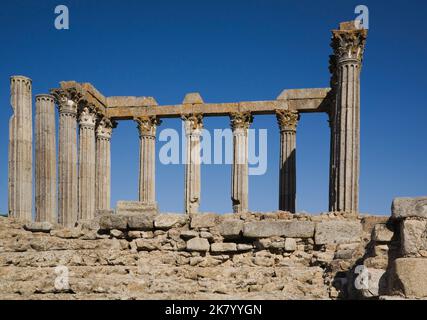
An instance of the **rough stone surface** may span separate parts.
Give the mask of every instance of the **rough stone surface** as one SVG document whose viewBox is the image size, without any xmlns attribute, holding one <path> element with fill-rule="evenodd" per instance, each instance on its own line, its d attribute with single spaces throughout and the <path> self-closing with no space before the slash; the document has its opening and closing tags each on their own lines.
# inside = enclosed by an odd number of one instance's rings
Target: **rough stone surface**
<svg viewBox="0 0 427 320">
<path fill-rule="evenodd" d="M 427 277 L 425 276 L 427 273 L 427 259 L 421 258 L 401 258 L 394 261 L 393 277 L 394 275 L 393 281 L 394 289 L 399 293 L 403 294 L 407 297 L 412 298 L 423 298 L 427 297 Z"/>
<path fill-rule="evenodd" d="M 233 252 L 237 251 L 237 245 L 234 243 L 213 243 L 211 246 L 211 251 L 215 253 L 222 252 Z"/>
<path fill-rule="evenodd" d="M 142 213 L 140 214 L 135 214 L 128 216 L 128 226 L 130 229 L 141 230 L 152 230 L 154 227 L 154 222 L 155 214 L 151 213 Z"/>
<path fill-rule="evenodd" d="M 169 229 L 173 227 L 178 227 L 182 226 L 186 224 L 188 218 L 186 215 L 178 214 L 160 214 L 155 217 L 154 222 L 154 226 L 159 229 Z"/>
<path fill-rule="evenodd" d="M 250 238 L 263 238 L 275 236 L 281 236 L 299 238 L 308 238 L 313 236 L 315 224 L 311 222 L 305 221 L 260 221 L 258 222 L 250 222 L 244 224 L 243 233 L 244 236 Z"/>
<path fill-rule="evenodd" d="M 392 241 L 394 234 L 394 230 L 391 230 L 390 226 L 389 226 L 386 224 L 376 224 L 373 231 L 373 240 L 379 242 L 388 242 Z"/>
<path fill-rule="evenodd" d="M 211 227 L 216 226 L 221 217 L 215 214 L 206 214 L 200 213 L 202 214 L 197 214 L 192 216 L 191 219 L 191 228 L 207 228 Z"/>
<path fill-rule="evenodd" d="M 356 242 L 359 241 L 362 234 L 362 227 L 360 221 L 324 221 L 326 222 L 321 222 L 316 225 L 315 240 L 315 244 L 336 244 Z"/>
<path fill-rule="evenodd" d="M 104 215 L 99 217 L 99 224 L 101 229 L 104 230 L 116 229 L 123 230 L 127 228 L 128 221 L 128 217 L 127 216 L 114 214 L 115 215 Z"/>
<path fill-rule="evenodd" d="M 410 256 L 421 255 L 427 256 L 427 220 L 419 220 L 405 219 L 401 224 L 401 232 L 402 250 L 402 254 L 406 256 Z"/>
<path fill-rule="evenodd" d="M 392 217 L 397 219 L 409 217 L 414 217 L 427 218 L 427 197 L 419 197 L 417 198 L 394 198 L 392 206 Z"/>
<path fill-rule="evenodd" d="M 210 245 L 207 239 L 201 238 L 193 238 L 189 240 L 188 239 L 186 246 L 187 250 L 192 251 L 209 251 Z"/>
<path fill-rule="evenodd" d="M 220 235 L 224 237 L 229 239 L 238 238 L 241 234 L 243 230 L 244 221 L 236 219 L 227 219 L 222 222 L 219 227 L 219 231 Z"/>
<path fill-rule="evenodd" d="M 25 224 L 25 229 L 30 231 L 37 232 L 50 232 L 50 231 L 53 227 L 52 223 L 48 222 L 29 222 Z"/>
</svg>

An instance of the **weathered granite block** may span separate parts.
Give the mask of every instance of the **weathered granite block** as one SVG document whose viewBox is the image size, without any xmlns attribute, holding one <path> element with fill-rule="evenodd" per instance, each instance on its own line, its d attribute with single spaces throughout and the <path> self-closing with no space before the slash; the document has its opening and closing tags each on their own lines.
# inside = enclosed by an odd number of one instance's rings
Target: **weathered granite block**
<svg viewBox="0 0 427 320">
<path fill-rule="evenodd" d="M 398 291 L 402 293 L 409 298 L 413 297 L 420 298 L 427 298 L 427 277 L 425 276 L 427 273 L 427 259 L 423 258 L 399 258 L 394 261 L 392 275 L 392 283 L 393 289 Z"/>
<path fill-rule="evenodd" d="M 410 256 L 419 254 L 423 255 L 427 255 L 427 220 L 419 220 L 405 219 L 401 224 L 401 244 L 402 254 L 406 256 Z"/>
<path fill-rule="evenodd" d="M 155 214 L 158 213 L 157 207 L 154 205 L 146 205 L 141 202 L 135 201 L 118 201 L 117 204 L 116 209 L 116 213 L 122 215 L 142 214 L 143 213 L 151 213 Z"/>
<path fill-rule="evenodd" d="M 146 213 L 137 214 L 129 215 L 128 218 L 128 228 L 134 230 L 140 230 L 144 231 L 153 230 L 154 228 L 154 220 L 155 216 L 156 215 L 151 212 Z"/>
<path fill-rule="evenodd" d="M 215 253 L 230 252 L 235 252 L 237 251 L 237 247 L 236 243 L 212 243 L 211 246 L 211 252 Z"/>
<path fill-rule="evenodd" d="M 315 223 L 308 221 L 258 221 L 256 222 L 249 222 L 244 224 L 243 233 L 243 237 L 254 238 L 263 238 L 275 236 L 283 236 L 293 238 L 308 238 L 313 237 L 314 233 Z"/>
<path fill-rule="evenodd" d="M 101 230 L 107 230 L 114 229 L 125 230 L 127 229 L 128 217 L 122 215 L 118 215 L 114 214 L 116 215 L 104 215 L 99 217 L 99 225 Z"/>
<path fill-rule="evenodd" d="M 191 217 L 191 228 L 208 228 L 216 226 L 219 222 L 220 222 L 221 218 L 219 215 L 215 214 L 211 214 L 211 213 L 207 214 L 199 213 L 201 214 L 196 214 Z"/>
<path fill-rule="evenodd" d="M 315 238 L 315 242 L 317 245 L 328 244 L 337 244 L 357 242 L 359 241 L 362 234 L 362 227 L 359 221 L 325 221 L 317 224 L 316 227 Z"/>
<path fill-rule="evenodd" d="M 394 234 L 394 230 L 392 230 L 390 225 L 385 224 L 376 224 L 373 230 L 373 234 L 372 238 L 374 241 L 381 242 L 388 242 L 392 241 Z"/>
<path fill-rule="evenodd" d="M 186 244 L 186 249 L 189 251 L 203 251 L 201 252 L 209 251 L 210 245 L 207 239 L 201 238 L 193 238 L 189 240 L 188 240 Z"/>
<path fill-rule="evenodd" d="M 180 227 L 186 224 L 188 220 L 188 216 L 187 215 L 179 214 L 160 214 L 155 217 L 154 222 L 154 226 L 159 229 L 169 229 L 175 227 Z"/>
<path fill-rule="evenodd" d="M 27 222 L 24 227 L 27 231 L 36 232 L 44 232 L 48 233 L 53 227 L 52 223 L 48 222 Z"/>
<path fill-rule="evenodd" d="M 401 218 L 412 217 L 416 217 L 427 218 L 427 197 L 419 197 L 415 198 L 394 198 L 392 206 L 392 217 L 397 219 Z"/>
<path fill-rule="evenodd" d="M 222 237 L 229 239 L 238 238 L 241 234 L 243 229 L 244 221 L 236 219 L 227 219 L 222 222 L 219 226 L 219 232 Z"/>
</svg>

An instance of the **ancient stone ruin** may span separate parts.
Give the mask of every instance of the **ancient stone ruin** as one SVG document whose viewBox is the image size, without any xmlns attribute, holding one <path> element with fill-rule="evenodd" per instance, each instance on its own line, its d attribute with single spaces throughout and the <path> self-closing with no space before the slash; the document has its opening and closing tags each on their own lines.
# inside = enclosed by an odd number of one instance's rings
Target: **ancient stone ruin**
<svg viewBox="0 0 427 320">
<path fill-rule="evenodd" d="M 9 218 L 0 218 L 0 298 L 57 299 L 122 298 L 243 298 L 281 299 L 408 298 L 427 298 L 427 280 L 423 276 L 427 271 L 427 198 L 395 199 L 392 218 L 359 215 L 360 75 L 367 31 L 356 27 L 354 22 L 345 22 L 332 32 L 332 54 L 329 62 L 331 77 L 330 88 L 284 90 L 276 100 L 224 103 L 205 103 L 199 93 L 188 93 L 181 104 L 159 106 L 153 97 L 104 97 L 91 83 L 61 82 L 60 87 L 35 97 L 35 217 L 33 221 L 33 169 L 32 82 L 28 77 L 16 76 L 11 77 L 11 100 L 13 115 L 10 121 L 9 150 Z M 295 213 L 296 185 L 296 130 L 300 115 L 309 112 L 324 112 L 329 116 L 330 144 L 329 213 L 314 216 Z M 200 213 L 200 138 L 204 117 L 229 115 L 233 136 L 232 203 L 233 213 L 224 215 Z M 252 213 L 248 206 L 248 131 L 253 118 L 260 114 L 273 114 L 277 116 L 280 133 L 279 207 L 276 213 Z M 187 160 L 185 167 L 184 214 L 159 214 L 155 193 L 155 156 L 156 130 L 163 118 L 180 117 L 185 125 Z M 111 209 L 110 146 L 113 130 L 119 120 L 136 120 L 140 139 L 139 202 L 119 201 L 115 210 Z M 57 286 L 58 270 L 66 270 L 67 282 Z M 59 142 L 56 141 L 55 104 L 59 113 Z"/>
</svg>

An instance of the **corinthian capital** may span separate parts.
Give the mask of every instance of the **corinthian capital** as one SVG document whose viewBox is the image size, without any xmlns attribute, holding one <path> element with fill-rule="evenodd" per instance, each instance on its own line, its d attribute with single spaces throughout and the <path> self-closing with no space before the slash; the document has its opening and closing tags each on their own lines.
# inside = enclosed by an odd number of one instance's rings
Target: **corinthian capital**
<svg viewBox="0 0 427 320">
<path fill-rule="evenodd" d="M 339 30 L 332 30 L 332 39 L 331 46 L 334 51 L 334 54 L 338 60 L 338 62 L 342 62 L 348 60 L 356 60 L 360 63 L 362 60 L 366 42 L 367 34 L 367 29 L 357 29 L 353 21 L 346 23 L 342 23 Z"/>
<path fill-rule="evenodd" d="M 83 127 L 87 127 L 94 128 L 96 123 L 97 115 L 95 109 L 92 105 L 86 105 L 81 108 L 79 116 L 79 125 Z"/>
<path fill-rule="evenodd" d="M 60 113 L 63 113 L 75 115 L 77 114 L 78 105 L 83 96 L 83 94 L 74 88 L 64 89 L 58 88 L 60 89 L 54 89 L 50 90 L 51 94 L 54 96 L 56 104 L 58 105 L 58 109 Z"/>
<path fill-rule="evenodd" d="M 111 139 L 113 129 L 117 126 L 116 122 L 109 119 L 109 118 L 104 117 L 100 119 L 96 128 L 96 137 L 101 139 L 105 139 L 107 140 Z"/>
<path fill-rule="evenodd" d="M 148 136 L 155 137 L 156 133 L 156 130 L 157 126 L 161 124 L 161 120 L 158 117 L 154 116 L 142 116 L 144 117 L 139 117 L 134 119 L 137 123 L 140 136 L 140 137 L 144 136 Z"/>
<path fill-rule="evenodd" d="M 231 127 L 233 131 L 237 129 L 248 129 L 253 120 L 253 117 L 250 112 L 236 112 L 230 114 Z"/>
<path fill-rule="evenodd" d="M 200 132 L 201 129 L 203 129 L 203 114 L 199 113 L 193 113 L 191 114 L 185 114 L 181 115 L 182 120 L 186 121 L 185 122 L 185 130 L 187 135 L 192 134 L 196 132 Z"/>
<path fill-rule="evenodd" d="M 297 123 L 298 125 L 299 116 L 298 112 L 293 110 L 276 110 L 276 115 L 280 131 L 296 131 Z"/>
</svg>

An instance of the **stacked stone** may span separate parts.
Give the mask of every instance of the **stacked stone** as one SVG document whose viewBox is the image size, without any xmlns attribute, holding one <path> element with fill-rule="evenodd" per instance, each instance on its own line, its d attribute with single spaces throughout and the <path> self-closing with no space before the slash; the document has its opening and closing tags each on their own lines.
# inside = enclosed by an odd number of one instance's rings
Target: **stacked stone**
<svg viewBox="0 0 427 320">
<path fill-rule="evenodd" d="M 9 123 L 9 192 L 8 196 L 9 210 L 9 215 L 18 219 L 31 221 L 32 217 L 32 127 L 32 86 L 31 79 L 21 76 L 14 76 L 10 78 L 11 88 L 11 105 L 13 110 L 13 114 Z"/>
<path fill-rule="evenodd" d="M 392 210 L 392 219 L 399 225 L 400 243 L 400 257 L 393 262 L 391 275 L 391 285 L 393 292 L 411 298 L 427 298 L 427 278 L 425 275 L 427 272 L 427 197 L 421 197 L 417 198 L 397 198 L 393 201 Z"/>
<path fill-rule="evenodd" d="M 53 223 L 57 222 L 57 184 L 56 161 L 56 140 L 55 117 L 55 106 L 54 97 L 50 95 L 43 95 L 36 95 L 36 116 L 35 121 L 36 125 L 35 132 L 36 155 L 35 164 L 35 206 L 36 216 L 35 221 L 42 222 L 49 222 Z"/>
<path fill-rule="evenodd" d="M 238 213 L 243 213 L 248 211 L 248 129 L 253 120 L 253 118 L 250 112 L 242 112 L 238 113 L 232 113 L 230 116 L 232 132 L 233 132 L 233 155 L 232 178 L 232 194 L 231 198 L 232 200 L 233 212 Z"/>
</svg>

